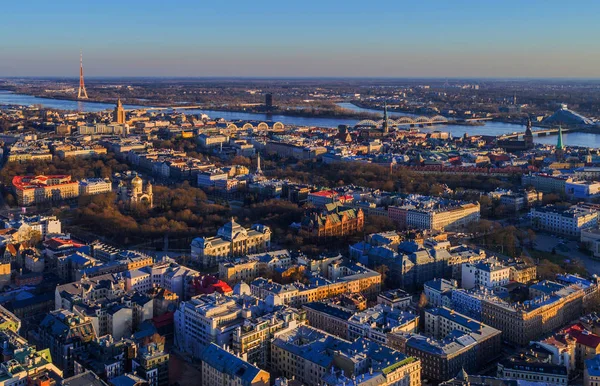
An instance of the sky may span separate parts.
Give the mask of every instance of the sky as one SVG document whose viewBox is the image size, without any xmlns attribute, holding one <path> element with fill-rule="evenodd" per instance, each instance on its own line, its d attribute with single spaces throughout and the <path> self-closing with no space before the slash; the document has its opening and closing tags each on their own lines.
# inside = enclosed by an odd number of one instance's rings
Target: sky
<svg viewBox="0 0 600 386">
<path fill-rule="evenodd" d="M 22 0 L 2 2 L 0 29 L 0 76 L 78 76 L 79 52 L 83 50 L 86 77 L 119 76 L 144 76 L 307 77 L 375 77 L 502 78 L 527 77 L 600 78 L 600 1 L 509 0 L 497 1 L 479 0 L 345 1 L 331 0 L 203 0 L 184 1 L 128 0 Z"/>
</svg>

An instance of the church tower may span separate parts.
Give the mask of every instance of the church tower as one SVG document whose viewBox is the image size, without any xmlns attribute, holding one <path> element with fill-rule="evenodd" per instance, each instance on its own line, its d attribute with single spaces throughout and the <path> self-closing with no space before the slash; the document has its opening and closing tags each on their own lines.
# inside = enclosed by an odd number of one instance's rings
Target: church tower
<svg viewBox="0 0 600 386">
<path fill-rule="evenodd" d="M 564 148 L 562 134 L 562 127 L 563 126 L 559 125 L 557 143 L 555 151 L 555 156 L 557 161 L 562 161 L 564 158 Z"/>
<path fill-rule="evenodd" d="M 389 132 L 388 121 L 387 104 L 388 103 L 384 102 L 384 106 L 383 125 L 383 131 L 384 135 L 387 135 Z"/>
<path fill-rule="evenodd" d="M 528 150 L 529 149 L 533 148 L 533 138 L 532 127 L 532 123 L 530 118 L 528 118 L 526 132 L 525 130 L 524 138 L 525 146 Z"/>
<path fill-rule="evenodd" d="M 113 121 L 116 123 L 120 124 L 124 124 L 126 120 L 125 113 L 125 111 L 121 101 L 119 97 L 116 107 L 115 106 Z"/>
<path fill-rule="evenodd" d="M 256 173 L 254 174 L 261 175 L 262 173 L 261 164 L 261 160 L 260 153 L 258 153 L 257 158 L 257 164 Z"/>
</svg>

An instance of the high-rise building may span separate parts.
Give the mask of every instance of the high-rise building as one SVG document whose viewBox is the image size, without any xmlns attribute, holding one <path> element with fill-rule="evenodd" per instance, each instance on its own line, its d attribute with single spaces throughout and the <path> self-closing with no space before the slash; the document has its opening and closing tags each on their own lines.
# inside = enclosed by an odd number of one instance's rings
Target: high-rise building
<svg viewBox="0 0 600 386">
<path fill-rule="evenodd" d="M 114 110 L 114 114 L 113 121 L 116 123 L 120 124 L 124 124 L 126 120 L 125 110 L 124 109 L 121 101 L 120 98 L 119 98 L 116 106 Z"/>
<path fill-rule="evenodd" d="M 273 96 L 271 93 L 267 93 L 266 95 L 265 93 L 265 106 L 267 110 L 271 110 L 273 107 Z"/>
</svg>

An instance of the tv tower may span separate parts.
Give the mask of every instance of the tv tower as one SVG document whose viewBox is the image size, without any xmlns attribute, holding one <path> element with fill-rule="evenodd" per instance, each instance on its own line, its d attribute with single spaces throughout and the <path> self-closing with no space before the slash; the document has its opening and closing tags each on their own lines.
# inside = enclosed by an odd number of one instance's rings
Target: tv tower
<svg viewBox="0 0 600 386">
<path fill-rule="evenodd" d="M 88 99 L 87 90 L 86 92 L 84 81 L 83 65 L 82 58 L 82 53 L 80 50 L 80 78 L 79 82 L 78 99 Z"/>
</svg>

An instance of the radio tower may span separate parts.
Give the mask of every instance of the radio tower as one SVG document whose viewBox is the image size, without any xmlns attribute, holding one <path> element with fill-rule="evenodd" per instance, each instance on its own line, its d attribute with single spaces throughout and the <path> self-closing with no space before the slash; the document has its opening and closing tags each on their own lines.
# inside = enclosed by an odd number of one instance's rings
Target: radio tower
<svg viewBox="0 0 600 386">
<path fill-rule="evenodd" d="M 82 60 L 82 54 L 80 51 L 80 78 L 79 82 L 78 99 L 88 99 L 87 90 L 86 92 L 84 81 L 83 65 Z"/>
</svg>

